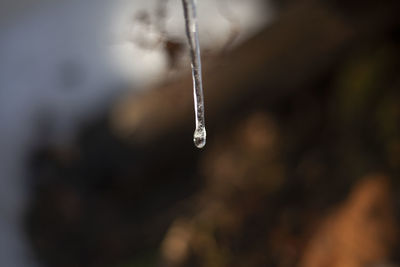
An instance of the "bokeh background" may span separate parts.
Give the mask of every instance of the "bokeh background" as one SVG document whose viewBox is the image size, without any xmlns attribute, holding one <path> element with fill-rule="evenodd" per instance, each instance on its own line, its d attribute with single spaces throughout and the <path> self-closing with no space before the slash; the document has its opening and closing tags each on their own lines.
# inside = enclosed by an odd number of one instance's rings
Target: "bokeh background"
<svg viewBox="0 0 400 267">
<path fill-rule="evenodd" d="M 191 75 L 180 0 L 88 0 L 54 1 L 2 0 L 0 7 L 0 266 L 99 267 L 184 267 L 286 266 L 313 267 L 400 267 L 400 89 L 400 2 L 396 0 L 369 1 L 321 0 L 203 0 L 198 3 L 208 139 L 206 147 L 200 151 L 193 144 L 194 117 Z"/>
</svg>

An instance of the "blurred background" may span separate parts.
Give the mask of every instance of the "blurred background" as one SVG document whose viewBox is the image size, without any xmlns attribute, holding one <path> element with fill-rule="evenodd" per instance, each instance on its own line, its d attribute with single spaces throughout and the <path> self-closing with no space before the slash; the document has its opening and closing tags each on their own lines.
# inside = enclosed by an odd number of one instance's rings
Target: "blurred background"
<svg viewBox="0 0 400 267">
<path fill-rule="evenodd" d="M 192 85 L 181 0 L 57 0 L 1 0 L 0 8 L 0 266 L 99 267 L 183 267 L 288 266 L 311 267 L 400 267 L 400 75 L 400 2 L 396 0 L 369 1 L 321 0 L 204 0 L 198 2 L 208 142 L 202 151 L 193 146 L 194 117 Z"/>
</svg>

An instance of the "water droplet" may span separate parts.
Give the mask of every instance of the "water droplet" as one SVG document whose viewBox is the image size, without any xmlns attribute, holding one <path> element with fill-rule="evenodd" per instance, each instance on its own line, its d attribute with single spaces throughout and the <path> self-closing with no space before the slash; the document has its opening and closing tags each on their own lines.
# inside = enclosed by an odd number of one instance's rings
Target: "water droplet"
<svg viewBox="0 0 400 267">
<path fill-rule="evenodd" d="M 186 28 L 186 32 L 189 46 L 191 61 L 193 84 L 194 101 L 195 117 L 196 129 L 194 135 L 194 142 L 197 148 L 202 148 L 205 146 L 206 142 L 205 116 L 204 115 L 204 101 L 202 80 L 201 63 L 200 49 L 198 33 L 197 14 L 196 5 L 195 0 L 182 0 L 184 12 Z"/>
<path fill-rule="evenodd" d="M 197 148 L 203 148 L 205 146 L 206 142 L 206 129 L 203 127 L 199 127 L 201 128 L 196 128 L 195 132 L 194 133 L 194 143 Z"/>
</svg>

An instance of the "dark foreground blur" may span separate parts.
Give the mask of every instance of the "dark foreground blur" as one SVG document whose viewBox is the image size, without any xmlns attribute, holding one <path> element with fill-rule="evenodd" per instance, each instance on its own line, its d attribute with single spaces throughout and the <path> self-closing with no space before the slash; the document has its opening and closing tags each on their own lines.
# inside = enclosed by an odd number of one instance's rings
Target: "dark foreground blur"
<svg viewBox="0 0 400 267">
<path fill-rule="evenodd" d="M 45 147 L 36 151 L 32 158 L 34 194 L 26 224 L 32 245 L 38 258 L 47 266 L 122 266 L 126 267 L 157 266 L 278 266 L 329 267 L 400 266 L 399 220 L 400 210 L 400 22 L 399 1 L 285 1 L 274 24 L 234 51 L 205 59 L 204 72 L 209 143 L 204 150 L 198 151 L 191 142 L 193 127 L 190 76 L 116 104 L 108 115 L 82 130 L 76 143 L 63 148 Z"/>
</svg>

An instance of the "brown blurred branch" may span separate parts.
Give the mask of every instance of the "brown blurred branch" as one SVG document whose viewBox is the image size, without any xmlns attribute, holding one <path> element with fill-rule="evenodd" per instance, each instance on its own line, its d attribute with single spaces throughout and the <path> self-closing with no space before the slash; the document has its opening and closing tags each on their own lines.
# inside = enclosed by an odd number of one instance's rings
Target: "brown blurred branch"
<svg viewBox="0 0 400 267">
<path fill-rule="evenodd" d="M 339 2 L 335 5 L 327 1 L 301 1 L 292 4 L 282 11 L 278 20 L 269 27 L 225 58 L 211 59 L 204 61 L 204 81 L 207 123 L 214 126 L 217 117 L 222 117 L 243 98 L 261 96 L 271 102 L 283 95 L 304 87 L 311 81 L 319 77 L 338 61 L 338 57 L 349 48 L 369 38 L 373 37 L 394 27 L 397 22 L 397 12 L 399 5 L 397 1 L 389 1 L 377 2 L 350 14 L 345 12 L 346 4 Z M 117 132 L 131 137 L 135 142 L 144 143 L 153 141 L 162 135 L 170 133 L 176 133 L 193 126 L 193 114 L 192 83 L 189 74 L 177 81 L 146 92 L 141 95 L 126 99 L 114 110 L 112 122 Z"/>
</svg>

